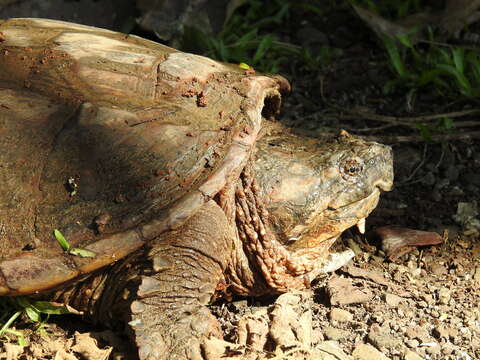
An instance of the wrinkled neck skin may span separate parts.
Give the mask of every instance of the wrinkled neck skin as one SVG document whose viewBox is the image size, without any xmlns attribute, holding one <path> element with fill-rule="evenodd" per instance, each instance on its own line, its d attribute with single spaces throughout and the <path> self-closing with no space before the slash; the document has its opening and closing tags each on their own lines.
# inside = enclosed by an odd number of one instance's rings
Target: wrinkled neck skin
<svg viewBox="0 0 480 360">
<path fill-rule="evenodd" d="M 241 295 L 261 295 L 267 293 L 275 293 L 284 292 L 290 289 L 299 289 L 308 287 L 311 278 L 303 276 L 313 269 L 305 261 L 295 261 L 289 252 L 277 239 L 273 231 L 268 212 L 258 184 L 253 174 L 253 167 L 249 164 L 242 173 L 240 179 L 235 188 L 235 224 L 238 236 L 235 247 L 233 267 L 227 274 L 234 292 Z M 261 280 L 254 276 L 245 276 L 245 271 L 239 276 L 235 276 L 238 264 L 247 261 L 249 270 L 255 274 L 262 274 Z M 257 281 L 248 281 L 253 279 Z"/>
<path fill-rule="evenodd" d="M 324 271 L 323 266 L 329 256 L 328 250 L 344 230 L 356 225 L 364 229 L 365 219 L 378 203 L 380 190 L 390 190 L 393 180 L 391 149 L 387 146 L 362 141 L 345 134 L 330 144 L 286 134 L 283 130 L 277 134 L 268 134 L 257 142 L 256 160 L 245 167 L 234 190 L 235 226 L 238 237 L 233 258 L 232 267 L 227 274 L 233 290 L 241 295 L 260 295 L 264 293 L 280 293 L 293 289 L 307 288 L 314 278 Z M 252 282 L 253 276 L 235 275 L 238 268 L 246 269 L 237 265 L 248 260 L 250 270 L 263 276 L 261 281 Z"/>
</svg>

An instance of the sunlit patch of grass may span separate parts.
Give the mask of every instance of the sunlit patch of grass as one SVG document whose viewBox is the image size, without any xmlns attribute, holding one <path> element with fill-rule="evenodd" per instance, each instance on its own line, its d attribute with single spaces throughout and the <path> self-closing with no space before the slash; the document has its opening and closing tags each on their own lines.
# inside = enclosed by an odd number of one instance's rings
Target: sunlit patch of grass
<svg viewBox="0 0 480 360">
<path fill-rule="evenodd" d="M 0 297 L 0 338 L 4 337 L 7 334 L 13 335 L 16 338 L 19 345 L 26 346 L 26 341 L 23 332 L 14 328 L 14 326 L 21 319 L 35 324 L 37 330 L 41 332 L 50 315 L 57 315 L 71 313 L 71 312 L 66 306 L 52 302 L 33 300 L 23 296 L 18 296 L 16 297 Z"/>
</svg>

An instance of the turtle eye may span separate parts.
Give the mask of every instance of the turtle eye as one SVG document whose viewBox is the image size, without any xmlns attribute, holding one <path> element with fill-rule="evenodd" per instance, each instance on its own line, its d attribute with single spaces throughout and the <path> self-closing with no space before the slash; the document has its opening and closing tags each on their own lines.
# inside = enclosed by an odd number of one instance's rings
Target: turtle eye
<svg viewBox="0 0 480 360">
<path fill-rule="evenodd" d="M 360 174 L 363 168 L 362 164 L 357 160 L 353 159 L 348 159 L 350 160 L 347 160 L 341 165 L 340 170 L 341 173 L 343 178 L 347 180 Z"/>
</svg>

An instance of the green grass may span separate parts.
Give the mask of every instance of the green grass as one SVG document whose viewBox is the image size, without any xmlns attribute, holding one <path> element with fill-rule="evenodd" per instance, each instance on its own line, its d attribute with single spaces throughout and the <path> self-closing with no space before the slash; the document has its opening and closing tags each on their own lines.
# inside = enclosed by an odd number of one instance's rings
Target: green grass
<svg viewBox="0 0 480 360">
<path fill-rule="evenodd" d="M 431 45 L 419 44 L 415 46 L 404 40 L 401 44 L 393 39 L 384 36 L 383 41 L 391 71 L 396 77 L 385 84 L 384 91 L 389 94 L 399 89 L 403 90 L 408 89 L 417 90 L 421 88 L 428 87 L 440 97 L 451 98 L 463 97 L 468 98 L 476 98 L 480 96 L 480 57 L 477 51 L 458 46 L 437 44 Z"/>
<path fill-rule="evenodd" d="M 17 340 L 18 344 L 24 346 L 26 345 L 26 341 L 22 331 L 12 328 L 14 323 L 17 324 L 19 319 L 27 320 L 27 322 L 34 323 L 38 331 L 42 330 L 51 315 L 57 315 L 70 313 L 67 307 L 50 302 L 33 300 L 23 296 L 19 296 L 15 297 L 0 297 L 0 339 L 4 338 L 7 334 L 14 336 Z"/>
<path fill-rule="evenodd" d="M 435 29 L 429 27 L 423 40 L 415 44 L 410 39 L 417 31 L 413 27 L 409 34 L 391 38 L 386 35 L 381 38 L 391 70 L 395 78 L 385 84 L 384 90 L 387 95 L 397 90 L 404 91 L 415 91 L 421 88 L 428 88 L 440 97 L 452 98 L 456 97 L 475 98 L 480 95 L 480 60 L 477 49 L 472 50 L 459 45 L 444 43 L 435 40 Z M 365 8 L 372 12 L 377 14 L 394 23 L 408 15 L 419 13 L 430 9 L 423 9 L 419 0 L 398 0 L 386 2 L 375 2 L 371 0 L 351 0 L 351 3 Z M 442 9 L 444 4 L 440 1 L 437 5 Z"/>
<path fill-rule="evenodd" d="M 199 53 L 224 62 L 235 63 L 245 63 L 257 70 L 266 73 L 279 73 L 288 63 L 299 62 L 308 67 L 317 69 L 328 64 L 338 53 L 326 46 L 321 49 L 318 54 L 314 54 L 298 45 L 280 40 L 275 33 L 281 28 L 294 29 L 299 24 L 291 25 L 292 11 L 306 11 L 315 16 L 323 14 L 322 9 L 308 2 L 295 2 L 291 0 L 274 0 L 270 1 L 248 0 L 245 5 L 235 11 L 220 33 L 213 35 L 204 33 L 199 29 L 185 28 L 181 44 L 182 50 Z"/>
<path fill-rule="evenodd" d="M 291 30 L 297 28 L 299 24 L 294 24 L 295 19 L 294 12 L 301 12 L 311 20 L 323 16 L 328 16 L 327 12 L 336 8 L 345 10 L 348 2 L 330 3 L 325 7 L 318 6 L 311 2 L 295 2 L 291 0 L 274 0 L 266 2 L 258 0 L 248 0 L 245 5 L 236 10 L 220 33 L 213 35 L 203 33 L 197 29 L 185 29 L 182 44 L 183 50 L 197 52 L 224 62 L 247 64 L 257 70 L 266 73 L 291 73 L 292 67 L 313 73 L 320 72 L 342 54 L 341 50 L 328 46 L 324 46 L 314 52 L 297 44 L 282 41 L 277 34 L 284 29 Z M 480 59 L 477 51 L 452 45 L 436 43 L 434 30 L 429 31 L 429 41 L 413 45 L 409 37 L 415 34 L 415 29 L 408 35 L 404 35 L 394 39 L 386 37 L 382 39 L 387 67 L 391 70 L 393 78 L 384 85 L 384 93 L 388 95 L 397 92 L 414 92 L 420 89 L 427 88 L 441 98 L 463 97 L 476 99 L 480 94 Z M 425 10 L 419 0 L 397 0 L 386 2 L 378 2 L 371 0 L 351 0 L 350 2 L 367 9 L 393 21 Z M 365 32 L 371 31 L 365 23 Z"/>
<path fill-rule="evenodd" d="M 272 1 L 267 4 L 257 0 L 252 0 L 240 11 L 236 11 L 220 33 L 215 36 L 207 35 L 196 29 L 186 28 L 182 43 L 182 48 L 188 51 L 194 51 L 201 52 L 208 56 L 225 62 L 236 63 L 245 63 L 261 71 L 271 73 L 277 73 L 281 64 L 286 62 L 289 56 L 298 54 L 300 49 L 292 44 L 281 43 L 275 35 L 267 32 L 270 26 L 278 26 L 287 21 L 290 11 L 291 2 L 283 0 Z"/>
<path fill-rule="evenodd" d="M 7 334 L 14 335 L 17 339 L 19 345 L 25 345 L 25 339 L 22 332 L 12 328 L 13 324 L 18 322 L 18 319 L 21 318 L 35 324 L 38 330 L 42 330 L 50 315 L 58 315 L 71 313 L 70 309 L 64 305 L 51 302 L 35 300 L 25 296 L 18 296 L 14 297 L 0 297 L 0 339 Z M 64 251 L 74 256 L 89 257 L 96 256 L 93 252 L 83 249 L 73 248 L 59 230 L 55 229 L 53 233 L 57 241 Z"/>
</svg>

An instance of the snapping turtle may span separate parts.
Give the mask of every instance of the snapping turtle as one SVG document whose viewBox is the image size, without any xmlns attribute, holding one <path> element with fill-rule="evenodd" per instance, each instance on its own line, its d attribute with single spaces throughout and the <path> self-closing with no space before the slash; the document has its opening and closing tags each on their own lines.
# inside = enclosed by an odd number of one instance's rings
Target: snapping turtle
<svg viewBox="0 0 480 360">
<path fill-rule="evenodd" d="M 0 183 L 0 296 L 37 294 L 70 304 L 103 325 L 123 320 L 138 347 L 140 359 L 201 358 L 201 343 L 210 336 L 220 336 L 218 324 L 205 306 L 213 299 L 226 294 L 259 295 L 306 287 L 321 270 L 329 247 L 345 228 L 358 224 L 360 228 L 377 203 L 380 190 L 389 190 L 392 183 L 392 159 L 389 147 L 353 138 L 345 133 L 327 142 L 294 136 L 267 119 L 278 112 L 282 93 L 289 85 L 280 77 L 259 75 L 254 72 L 182 52 L 137 37 L 70 23 L 38 19 L 11 19 L 0 22 Z M 52 232 L 59 228 L 72 247 L 90 251 L 81 257 L 62 250 Z"/>
</svg>

